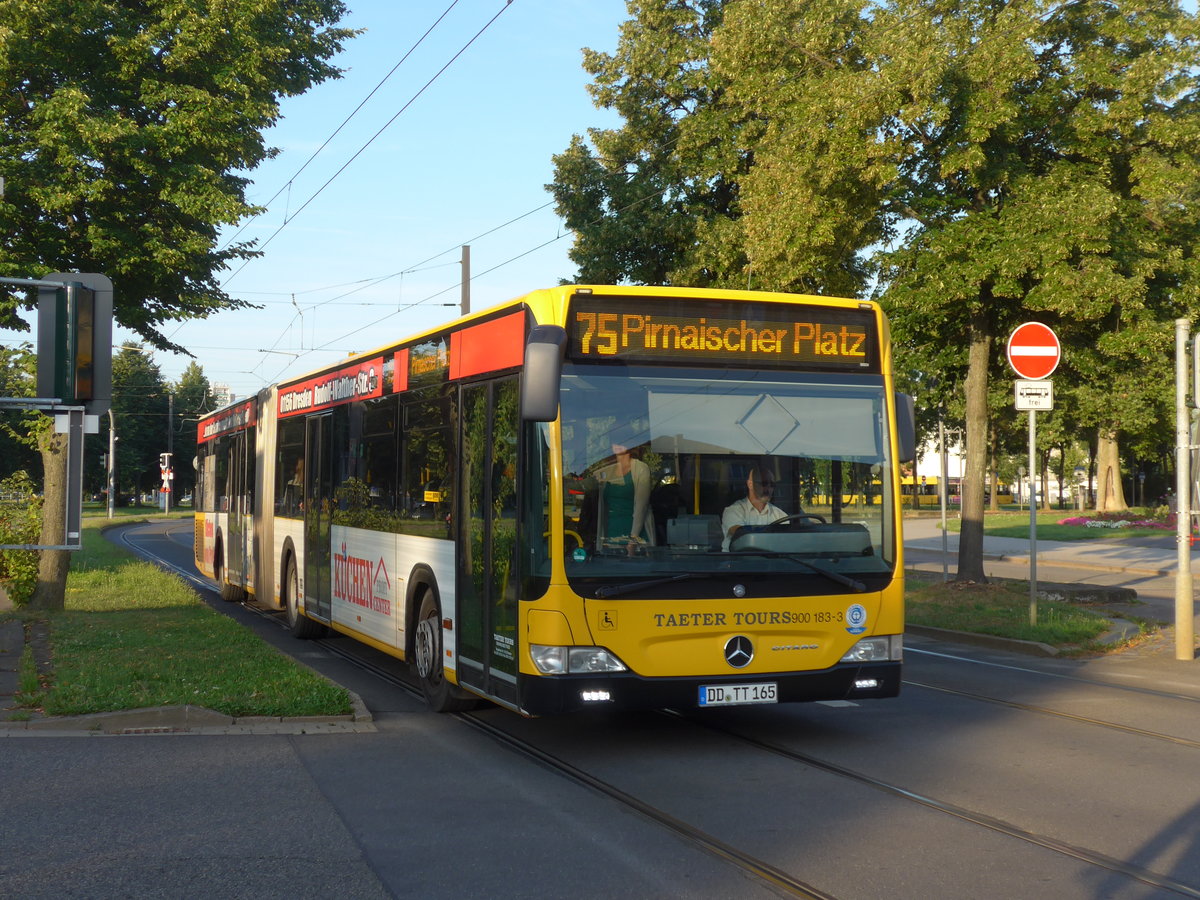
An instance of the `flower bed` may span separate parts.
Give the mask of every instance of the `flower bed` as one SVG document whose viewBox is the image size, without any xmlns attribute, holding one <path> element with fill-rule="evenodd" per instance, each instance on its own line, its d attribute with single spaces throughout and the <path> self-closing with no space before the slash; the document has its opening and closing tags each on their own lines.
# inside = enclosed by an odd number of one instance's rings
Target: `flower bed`
<svg viewBox="0 0 1200 900">
<path fill-rule="evenodd" d="M 1131 527 L 1164 530 L 1175 529 L 1174 515 L 1168 516 L 1167 520 L 1112 518 L 1108 517 L 1109 514 L 1100 514 L 1096 517 L 1072 517 L 1060 520 L 1057 524 L 1064 525 L 1082 526 L 1090 528 L 1118 529 Z"/>
</svg>

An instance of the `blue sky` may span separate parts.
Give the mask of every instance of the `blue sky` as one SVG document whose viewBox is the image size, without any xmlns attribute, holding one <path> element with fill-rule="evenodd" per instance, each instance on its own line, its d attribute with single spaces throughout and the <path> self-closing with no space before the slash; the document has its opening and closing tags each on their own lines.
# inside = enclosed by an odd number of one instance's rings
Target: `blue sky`
<svg viewBox="0 0 1200 900">
<path fill-rule="evenodd" d="M 241 398 L 266 385 L 447 321 L 459 313 L 460 244 L 471 243 L 472 311 L 573 276 L 575 269 L 566 256 L 572 240 L 550 205 L 551 156 L 567 148 L 572 134 L 617 124 L 614 114 L 593 107 L 580 48 L 612 51 L 627 13 L 624 0 L 492 0 L 459 0 L 433 31 L 299 176 L 297 171 L 451 5 L 454 0 L 349 0 L 345 26 L 366 29 L 334 60 L 346 73 L 284 103 L 284 118 L 266 137 L 281 153 L 255 170 L 248 200 L 262 205 L 283 188 L 265 215 L 244 225 L 239 239 L 258 238 L 266 254 L 222 279 L 230 295 L 262 305 L 262 310 L 241 310 L 164 328 L 164 333 L 193 353 L 212 383 L 226 383 Z M 153 356 L 168 380 L 178 379 L 189 358 L 157 351 Z M 118 329 L 117 342 L 135 336 Z"/>
</svg>

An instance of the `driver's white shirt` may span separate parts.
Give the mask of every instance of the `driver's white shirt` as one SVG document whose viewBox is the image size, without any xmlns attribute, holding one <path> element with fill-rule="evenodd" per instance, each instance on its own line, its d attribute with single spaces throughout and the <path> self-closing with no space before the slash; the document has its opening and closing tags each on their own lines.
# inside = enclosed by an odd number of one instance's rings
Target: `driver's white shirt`
<svg viewBox="0 0 1200 900">
<path fill-rule="evenodd" d="M 785 512 L 768 502 L 761 511 L 757 510 L 751 502 L 748 496 L 733 503 L 725 509 L 722 518 L 723 550 L 728 551 L 730 542 L 730 529 L 736 526 L 765 526 L 787 516 Z"/>
</svg>

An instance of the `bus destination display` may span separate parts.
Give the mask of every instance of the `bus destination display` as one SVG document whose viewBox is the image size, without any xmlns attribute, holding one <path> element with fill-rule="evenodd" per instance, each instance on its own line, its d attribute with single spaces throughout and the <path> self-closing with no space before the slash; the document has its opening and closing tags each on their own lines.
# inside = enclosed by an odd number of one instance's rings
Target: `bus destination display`
<svg viewBox="0 0 1200 900">
<path fill-rule="evenodd" d="M 824 367 L 878 372 L 874 319 L 869 311 L 798 304 L 742 304 L 694 300 L 659 302 L 653 299 L 638 300 L 575 296 L 569 318 L 569 355 L 576 359 L 621 360 L 632 362 L 690 362 L 729 363 L 759 367 Z"/>
</svg>

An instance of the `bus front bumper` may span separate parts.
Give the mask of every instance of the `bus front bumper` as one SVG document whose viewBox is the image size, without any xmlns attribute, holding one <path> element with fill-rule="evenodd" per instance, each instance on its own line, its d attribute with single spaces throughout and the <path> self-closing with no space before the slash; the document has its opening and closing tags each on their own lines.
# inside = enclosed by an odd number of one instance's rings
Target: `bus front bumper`
<svg viewBox="0 0 1200 900">
<path fill-rule="evenodd" d="M 795 702 L 889 698 L 899 695 L 902 664 L 898 661 L 841 664 L 822 671 L 683 678 L 645 678 L 629 673 L 596 675 L 524 676 L 520 679 L 520 709 L 528 715 L 551 715 L 594 709 L 640 710 L 669 708 L 683 710 L 709 707 Z"/>
</svg>

